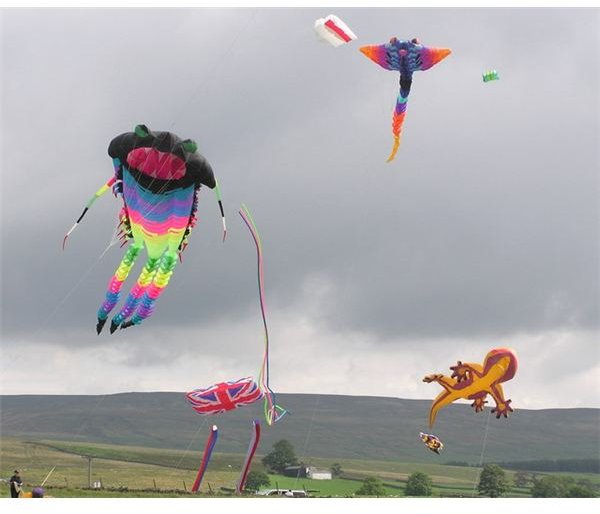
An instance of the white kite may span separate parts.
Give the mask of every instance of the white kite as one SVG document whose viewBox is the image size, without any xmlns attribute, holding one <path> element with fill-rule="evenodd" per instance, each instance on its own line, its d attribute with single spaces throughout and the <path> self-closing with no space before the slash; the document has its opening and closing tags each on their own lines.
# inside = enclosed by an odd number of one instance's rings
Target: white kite
<svg viewBox="0 0 600 514">
<path fill-rule="evenodd" d="M 333 46 L 337 47 L 356 39 L 358 38 L 343 21 L 334 15 L 330 15 L 325 18 L 316 19 L 314 27 L 315 31 L 320 39 L 327 42 Z"/>
</svg>

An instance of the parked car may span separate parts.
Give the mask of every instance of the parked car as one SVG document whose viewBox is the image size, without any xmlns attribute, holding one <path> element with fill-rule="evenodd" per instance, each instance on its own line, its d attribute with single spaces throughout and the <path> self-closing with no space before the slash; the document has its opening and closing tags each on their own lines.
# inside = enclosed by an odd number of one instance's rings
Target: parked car
<svg viewBox="0 0 600 514">
<path fill-rule="evenodd" d="M 268 489 L 264 490 L 258 491 L 257 490 L 256 495 L 265 496 L 273 496 L 294 497 L 308 497 L 307 491 L 302 490 L 280 489 Z"/>
</svg>

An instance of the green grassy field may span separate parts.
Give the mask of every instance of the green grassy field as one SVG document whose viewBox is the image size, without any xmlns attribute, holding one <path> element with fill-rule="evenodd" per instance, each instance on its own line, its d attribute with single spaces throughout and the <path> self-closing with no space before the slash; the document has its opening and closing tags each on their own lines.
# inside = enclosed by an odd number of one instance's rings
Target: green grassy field
<svg viewBox="0 0 600 514">
<path fill-rule="evenodd" d="M 49 495 L 57 497 L 186 497 L 195 478 L 201 455 L 199 451 L 168 450 L 139 447 L 57 441 L 24 441 L 12 438 L 3 438 L 0 445 L 0 477 L 8 479 L 14 469 L 19 469 L 26 485 L 26 491 L 42 483 L 51 469 L 56 467 L 44 486 Z M 312 496 L 329 497 L 350 497 L 361 485 L 361 481 L 368 476 L 375 476 L 383 480 L 388 496 L 403 497 L 407 476 L 416 471 L 425 472 L 431 477 L 434 485 L 433 496 L 472 496 L 480 470 L 476 468 L 432 464 L 349 459 L 304 458 L 308 464 L 327 469 L 336 461 L 342 466 L 343 476 L 332 480 L 316 480 L 270 475 L 272 488 L 306 489 Z M 202 495 L 232 495 L 244 457 L 243 454 L 214 453 L 200 489 Z M 92 481 L 102 481 L 103 490 L 88 490 L 88 461 L 84 456 L 92 456 Z M 600 476 L 593 474 L 568 474 L 577 478 L 584 478 L 600 487 Z M 529 490 L 513 488 L 509 496 L 518 497 L 529 496 Z M 261 456 L 257 455 L 252 470 L 262 470 Z M 0 496 L 9 496 L 7 484 L 1 483 Z M 507 470 L 507 474 L 511 480 L 515 473 Z"/>
</svg>

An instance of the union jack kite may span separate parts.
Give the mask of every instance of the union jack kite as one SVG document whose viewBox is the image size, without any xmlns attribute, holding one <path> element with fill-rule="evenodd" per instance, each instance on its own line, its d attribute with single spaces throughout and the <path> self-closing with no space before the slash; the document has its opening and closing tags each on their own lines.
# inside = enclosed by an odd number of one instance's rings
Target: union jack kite
<svg viewBox="0 0 600 514">
<path fill-rule="evenodd" d="M 252 378 L 248 377 L 235 381 L 222 382 L 204 389 L 197 389 L 186 394 L 186 397 L 195 411 L 201 414 L 218 414 L 235 409 L 240 406 L 247 405 L 259 400 L 263 397 L 263 393 Z"/>
</svg>

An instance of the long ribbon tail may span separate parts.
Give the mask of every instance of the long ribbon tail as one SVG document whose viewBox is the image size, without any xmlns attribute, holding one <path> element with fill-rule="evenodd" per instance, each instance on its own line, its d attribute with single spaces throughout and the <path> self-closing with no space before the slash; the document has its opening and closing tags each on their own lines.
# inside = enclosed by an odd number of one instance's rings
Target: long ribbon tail
<svg viewBox="0 0 600 514">
<path fill-rule="evenodd" d="M 202 460 L 197 476 L 194 483 L 192 487 L 192 493 L 196 493 L 200 487 L 204 474 L 206 470 L 213 450 L 218 438 L 218 427 L 214 424 L 211 429 L 211 432 L 206 442 Z"/>
<path fill-rule="evenodd" d="M 259 420 L 253 420 L 252 434 L 248 449 L 242 469 L 239 479 L 236 485 L 236 493 L 240 494 L 244 490 L 247 477 L 253 458 L 260 441 L 261 430 Z"/>
<path fill-rule="evenodd" d="M 391 162 L 395 157 L 400 145 L 400 135 L 404 121 L 406 112 L 408 97 L 408 93 L 403 97 L 403 91 L 401 90 L 398 96 L 393 116 L 392 130 L 394 138 L 394 142 L 392 150 L 386 162 Z"/>
<path fill-rule="evenodd" d="M 226 238 L 227 230 L 226 224 L 226 220 L 222 203 L 221 193 L 218 182 L 216 182 L 215 191 L 215 193 L 219 207 L 222 218 L 223 233 L 223 237 L 222 241 L 224 242 Z"/>
<path fill-rule="evenodd" d="M 63 250 L 64 250 L 67 239 L 69 236 L 75 229 L 82 220 L 87 212 L 92 206 L 96 200 L 106 192 L 115 183 L 117 179 L 113 176 L 101 187 L 97 190 L 88 202 L 85 207 L 82 213 L 73 226 L 69 230 L 65 236 L 63 240 L 62 246 Z"/>
<path fill-rule="evenodd" d="M 263 261 L 262 246 L 259 234 L 248 208 L 243 204 L 239 213 L 249 230 L 252 236 L 256 246 L 259 295 L 261 311 L 263 321 L 265 340 L 265 348 L 262 365 L 259 375 L 259 386 L 264 394 L 264 412 L 267 423 L 269 426 L 278 421 L 288 412 L 276 403 L 275 395 L 269 386 L 269 339 L 268 328 L 266 318 L 266 306 L 264 294 L 264 280 Z"/>
</svg>

